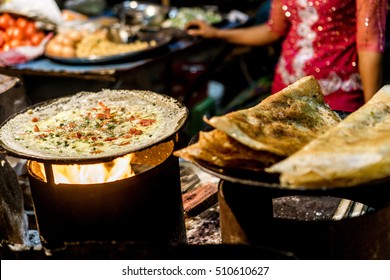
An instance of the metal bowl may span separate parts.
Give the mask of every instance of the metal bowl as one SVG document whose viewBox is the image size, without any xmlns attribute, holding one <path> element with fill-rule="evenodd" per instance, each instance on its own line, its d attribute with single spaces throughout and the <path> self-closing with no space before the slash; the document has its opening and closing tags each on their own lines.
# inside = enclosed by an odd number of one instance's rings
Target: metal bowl
<svg viewBox="0 0 390 280">
<path fill-rule="evenodd" d="M 113 7 L 113 12 L 124 22 L 129 25 L 136 25 L 153 26 L 160 25 L 166 18 L 169 11 L 169 8 L 158 4 L 140 1 L 125 1 L 118 4 Z"/>
</svg>

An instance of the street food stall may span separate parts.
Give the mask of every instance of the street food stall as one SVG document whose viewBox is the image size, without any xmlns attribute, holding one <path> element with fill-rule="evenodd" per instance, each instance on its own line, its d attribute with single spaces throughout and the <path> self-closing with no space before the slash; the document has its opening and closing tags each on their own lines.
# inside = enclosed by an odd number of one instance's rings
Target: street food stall
<svg viewBox="0 0 390 280">
<path fill-rule="evenodd" d="M 23 111 L 28 112 L 35 105 L 72 95 L 83 90 L 100 92 L 104 87 L 111 90 L 129 89 L 134 90 L 151 90 L 162 93 L 190 107 L 206 96 L 204 91 L 199 95 L 199 88 L 207 82 L 208 73 L 221 62 L 230 50 L 230 46 L 222 42 L 213 42 L 190 37 L 181 29 L 184 23 L 183 19 L 174 23 L 167 22 L 166 27 L 144 26 L 134 35 L 132 30 L 127 30 L 126 44 L 133 44 L 135 39 L 148 43 L 140 49 L 122 50 L 118 53 L 98 54 L 89 54 L 79 57 L 71 56 L 63 50 L 69 48 L 69 40 L 81 40 L 80 33 L 70 32 L 67 25 L 62 33 L 45 22 L 43 29 L 46 37 L 36 46 L 26 46 L 28 51 L 32 49 L 43 51 L 40 55 L 27 56 L 23 45 L 8 49 L 3 45 L 2 67 L 0 71 L 8 80 L 12 75 L 23 95 L 25 103 L 7 113 L 3 121 Z M 172 147 L 177 147 L 176 139 L 173 139 L 152 153 L 162 154 L 163 150 L 167 151 L 167 156 L 150 171 L 142 169 L 144 183 L 136 182 L 137 186 L 148 184 L 155 186 L 159 176 L 168 180 L 172 191 L 164 193 L 175 200 L 176 207 L 172 208 L 173 212 L 164 214 L 173 218 L 172 228 L 167 236 L 159 240 L 180 243 L 187 239 L 183 227 L 183 216 L 194 217 L 204 210 L 216 204 L 216 181 L 199 179 L 193 166 L 185 166 L 186 171 L 190 172 L 190 179 L 183 184 L 182 190 L 185 202 L 183 210 L 177 198 L 178 191 L 180 192 L 178 161 L 172 155 Z M 43 225 L 47 224 L 51 228 L 50 223 L 40 222 L 39 237 L 34 234 L 38 227 L 30 191 L 32 190 L 30 181 L 37 175 L 26 178 L 24 164 L 26 158 L 20 154 L 8 154 L 7 158 L 15 169 L 22 165 L 22 172 L 17 172 L 24 191 L 25 201 L 29 223 L 27 242 L 29 246 L 39 248 L 44 240 L 49 240 L 53 237 L 43 237 L 45 230 Z M 192 221 L 186 220 L 194 233 L 187 236 L 194 243 L 204 243 L 203 239 L 208 239 L 208 243 L 219 243 L 218 217 L 215 213 L 210 221 L 215 224 L 208 237 L 201 233 L 204 229 L 196 219 Z M 109 33 L 113 41 L 118 37 L 122 27 L 117 19 L 104 17 L 84 23 L 88 28 L 95 25 L 108 24 L 104 31 Z M 195 192 L 191 194 L 191 188 L 197 184 L 205 184 L 214 188 L 205 195 L 200 197 L 200 201 L 194 201 Z M 35 18 L 7 11 L 3 13 L 15 23 L 19 18 L 32 23 Z M 184 12 L 188 16 L 198 13 L 209 14 L 198 8 L 175 9 L 176 16 Z M 183 77 L 185 89 L 175 90 L 176 75 L 182 71 L 186 72 L 187 77 Z M 156 208 L 162 209 L 167 202 L 158 192 L 152 191 L 156 198 Z M 157 226 L 155 222 L 148 221 L 150 228 L 139 235 L 152 234 Z M 230 28 L 242 23 L 225 21 L 217 18 L 224 27 Z M 45 178 L 49 178 L 48 184 L 54 184 L 51 180 L 51 171 L 45 171 Z M 142 157 L 151 157 L 150 152 L 141 151 Z M 78 14 L 66 13 L 66 17 L 80 17 Z M 183 128 L 184 122 L 180 121 L 180 125 L 174 127 L 179 130 Z M 151 208 L 149 212 L 154 215 L 160 210 Z M 62 46 L 62 52 L 54 53 L 53 49 L 58 51 L 58 45 Z M 34 185 L 41 186 L 41 178 Z M 207 217 L 200 220 L 207 224 Z M 114 45 L 110 44 L 108 50 L 112 50 Z M 10 250 L 13 254 L 24 254 Z M 172 171 L 172 178 L 166 175 Z M 202 177 L 211 178 L 203 173 Z M 21 163 L 15 158 L 22 158 Z M 98 235 L 101 230 L 94 230 Z M 144 197 L 145 191 L 139 193 Z M 160 222 L 165 221 L 161 216 Z M 64 41 L 68 45 L 64 48 Z M 29 170 L 36 170 L 35 166 Z M 140 211 L 126 211 L 134 213 Z M 106 225 L 107 230 L 112 227 Z M 172 197 L 168 194 L 177 194 Z M 48 210 L 42 210 L 42 214 Z M 81 21 L 87 20 L 82 17 Z M 50 159 L 46 164 L 50 164 Z M 69 229 L 74 227 L 69 225 Z"/>
<path fill-rule="evenodd" d="M 1 213 L 6 219 L 1 229 L 0 256 L 6 259 L 315 259 L 389 259 L 390 199 L 388 160 L 390 143 L 386 134 L 390 128 L 389 107 L 390 86 L 384 86 L 368 104 L 344 119 L 326 105 L 317 80 L 313 76 L 304 77 L 275 95 L 270 96 L 252 107 L 213 116 L 202 116 L 204 128 L 183 140 L 185 129 L 197 104 L 207 97 L 204 87 L 211 73 L 230 53 L 232 46 L 225 42 L 188 37 L 178 16 L 187 13 L 190 8 L 169 10 L 170 1 L 143 6 L 143 2 L 124 1 L 109 10 L 115 15 L 93 18 L 69 11 L 57 15 L 73 19 L 60 27 L 52 22 L 45 22 L 33 33 L 41 39 L 32 45 L 1 45 L 0 94 L 14 106 L 2 102 L 0 136 L 2 181 L 0 190 L 4 201 Z M 229 21 L 214 14 L 215 8 L 202 10 L 199 15 L 213 14 L 211 22 L 223 28 L 233 28 L 246 23 Z M 26 24 L 41 21 L 6 10 L 1 12 L 7 15 L 9 27 L 24 20 Z M 144 13 L 147 6 L 164 12 L 164 22 L 145 22 Z M 17 36 L 4 25 L 2 33 Z M 343 132 L 353 137 L 346 141 Z"/>
<path fill-rule="evenodd" d="M 131 88 L 148 89 L 169 94 L 174 96 L 174 74 L 177 63 L 186 64 L 210 64 L 210 70 L 223 60 L 228 52 L 228 46 L 222 42 L 207 42 L 203 40 L 191 38 L 185 34 L 182 29 L 172 28 L 173 24 L 166 28 L 144 27 L 136 36 L 132 35 L 133 30 L 127 30 L 123 29 L 117 19 L 110 17 L 105 17 L 94 20 L 89 20 L 81 25 L 79 20 L 67 22 L 62 29 L 64 34 L 59 34 L 50 39 L 42 56 L 22 63 L 12 64 L 0 69 L 1 73 L 20 77 L 33 103 L 53 97 L 70 94 L 77 92 L 77 88 L 90 88 L 96 90 L 100 88 Z M 111 39 L 120 40 L 119 34 L 127 36 L 125 40 L 132 40 L 146 43 L 145 47 L 139 46 L 138 49 L 134 49 L 135 42 L 128 42 L 128 50 L 117 50 L 121 53 L 94 54 L 82 53 L 77 57 L 73 56 L 69 57 L 73 52 L 70 47 L 60 44 L 72 42 L 66 35 L 80 38 L 77 29 L 96 29 L 96 26 L 102 27 Z M 118 44 L 104 47 L 106 41 L 101 48 L 113 51 Z M 238 24 L 225 21 L 220 23 L 229 27 Z M 85 45 L 91 44 L 92 37 L 86 40 Z M 62 49 L 67 52 L 63 57 Z M 56 88 L 55 93 L 50 88 Z M 147 46 L 150 42 L 154 46 Z M 67 32 L 70 28 L 72 32 Z"/>
</svg>

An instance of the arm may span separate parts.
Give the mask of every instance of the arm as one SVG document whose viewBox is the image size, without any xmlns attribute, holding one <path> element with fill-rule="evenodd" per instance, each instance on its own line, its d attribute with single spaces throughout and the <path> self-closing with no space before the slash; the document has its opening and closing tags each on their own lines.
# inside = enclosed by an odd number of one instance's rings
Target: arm
<svg viewBox="0 0 390 280">
<path fill-rule="evenodd" d="M 274 42 L 280 39 L 281 35 L 273 31 L 265 24 L 258 25 L 244 28 L 230 29 L 219 29 L 209 25 L 202 21 L 196 20 L 188 23 L 186 27 L 188 34 L 194 36 L 201 36 L 207 38 L 212 38 L 225 40 L 231 43 L 240 44 L 250 46 L 259 46 L 269 44 Z M 189 27 L 196 27 L 194 28 L 189 29 Z"/>
<path fill-rule="evenodd" d="M 269 21 L 263 24 L 249 27 L 232 29 L 218 29 L 203 22 L 196 20 L 188 23 L 186 26 L 187 31 L 189 35 L 198 36 L 202 36 L 206 38 L 213 38 L 225 40 L 231 43 L 240 44 L 250 46 L 260 46 L 272 43 L 278 40 L 285 35 L 289 27 L 289 22 L 282 7 L 283 7 L 283 0 L 272 0 Z M 189 29 L 189 27 L 194 27 L 197 29 Z"/>
<path fill-rule="evenodd" d="M 359 70 L 361 77 L 364 94 L 364 99 L 366 103 L 380 88 L 382 84 L 382 59 L 383 55 L 379 52 L 363 51 L 359 51 L 358 54 L 359 66 Z"/>
<path fill-rule="evenodd" d="M 387 1 L 385 0 L 370 1 L 362 0 L 357 0 L 356 5 L 357 29 L 356 40 L 358 55 L 358 66 L 361 77 L 364 94 L 364 98 L 366 102 L 379 90 L 382 84 L 382 61 L 385 43 L 386 15 L 387 17 Z"/>
</svg>

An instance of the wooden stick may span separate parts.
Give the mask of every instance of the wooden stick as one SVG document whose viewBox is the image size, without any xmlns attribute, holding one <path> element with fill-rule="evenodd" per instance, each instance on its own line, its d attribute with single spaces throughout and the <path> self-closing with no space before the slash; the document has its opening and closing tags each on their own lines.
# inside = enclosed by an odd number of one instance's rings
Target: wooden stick
<svg viewBox="0 0 390 280">
<path fill-rule="evenodd" d="M 206 210 L 218 202 L 218 194 L 217 196 L 218 189 L 218 185 L 215 183 L 205 183 L 205 184 L 194 189 L 182 195 L 184 212 L 185 216 L 188 217 L 195 216 Z"/>
</svg>

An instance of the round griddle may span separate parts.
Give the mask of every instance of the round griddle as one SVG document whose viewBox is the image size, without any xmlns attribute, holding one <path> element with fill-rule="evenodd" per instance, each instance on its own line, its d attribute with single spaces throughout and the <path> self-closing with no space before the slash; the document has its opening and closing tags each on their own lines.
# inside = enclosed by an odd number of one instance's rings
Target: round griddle
<svg viewBox="0 0 390 280">
<path fill-rule="evenodd" d="M 0 127 L 0 144 L 7 154 L 12 156 L 44 162 L 59 163 L 94 163 L 108 161 L 127 154 L 143 150 L 156 144 L 171 140 L 176 134 L 185 124 L 188 118 L 188 109 L 181 103 L 177 100 L 171 97 L 149 91 L 133 90 L 103 90 L 99 92 L 80 92 L 74 95 L 51 100 L 39 103 L 9 117 Z M 47 151 L 42 151 L 35 145 L 27 145 L 22 141 L 18 141 L 15 136 L 26 130 L 31 130 L 33 125 L 31 121 L 32 116 L 36 116 L 42 119 L 47 119 L 56 115 L 62 111 L 95 107 L 100 101 L 104 103 L 108 106 L 136 106 L 136 108 L 145 108 L 146 111 L 151 105 L 155 110 L 159 125 L 155 131 L 140 143 L 134 143 L 120 147 L 98 154 L 92 154 L 88 151 L 78 154 L 59 154 L 55 149 Z"/>
<path fill-rule="evenodd" d="M 236 168 L 229 168 L 217 166 L 205 161 L 193 158 L 193 163 L 201 169 L 206 172 L 221 179 L 234 183 L 248 185 L 252 186 L 269 187 L 276 188 L 281 187 L 279 184 L 279 176 L 277 175 L 264 172 L 259 172 Z M 199 139 L 199 132 L 192 137 L 189 143 L 189 145 L 195 144 Z M 209 127 L 204 130 L 209 131 L 214 128 Z"/>
<path fill-rule="evenodd" d="M 197 159 L 193 159 L 193 164 L 205 172 L 221 179 L 227 181 L 240 188 L 244 186 L 247 188 L 259 188 L 272 193 L 275 197 L 282 196 L 298 195 L 313 196 L 329 196 L 345 198 L 372 206 L 384 205 L 389 203 L 390 187 L 390 177 L 376 180 L 355 186 L 341 187 L 324 186 L 315 188 L 299 187 L 293 188 L 280 184 L 279 178 L 279 174 L 252 171 L 236 168 L 226 168 L 214 165 L 208 162 Z M 198 133 L 190 140 L 189 145 L 194 144 L 200 138 Z"/>
</svg>

